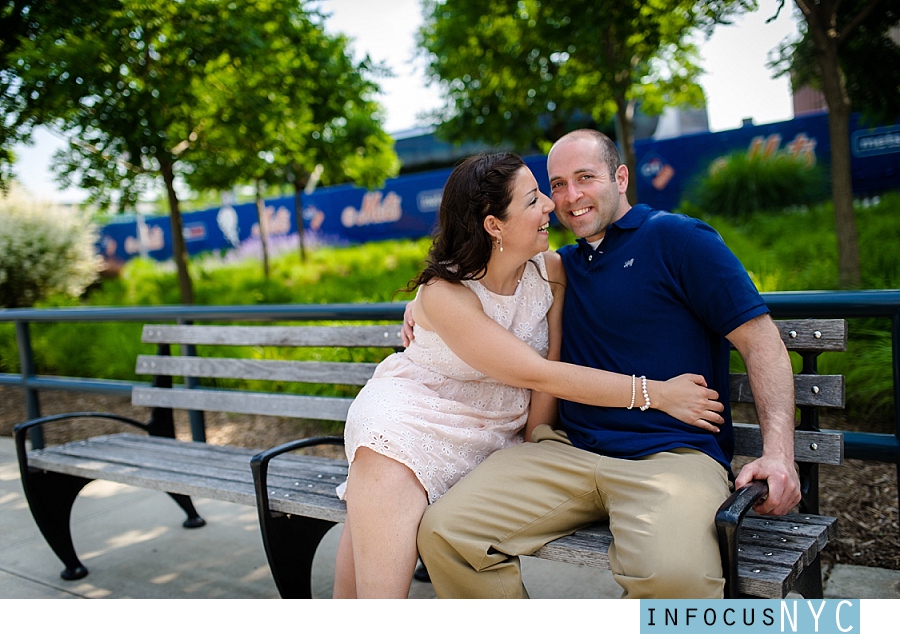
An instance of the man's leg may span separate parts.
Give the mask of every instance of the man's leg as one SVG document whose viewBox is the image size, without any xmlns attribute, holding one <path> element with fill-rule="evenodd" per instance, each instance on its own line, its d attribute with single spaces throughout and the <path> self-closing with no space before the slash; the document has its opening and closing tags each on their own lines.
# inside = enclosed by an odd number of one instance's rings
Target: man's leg
<svg viewBox="0 0 900 634">
<path fill-rule="evenodd" d="M 542 425 L 535 430 L 532 442 L 496 452 L 453 487 L 438 501 L 427 509 L 419 529 L 418 547 L 439 598 L 524 598 L 528 595 L 522 583 L 518 556 L 532 553 L 546 543 L 606 517 L 597 490 L 595 473 L 600 456 L 572 447 L 563 434 Z"/>
<path fill-rule="evenodd" d="M 623 598 L 719 598 L 723 596 L 724 582 L 714 523 L 715 512 L 731 491 L 725 469 L 711 458 L 697 451 L 679 449 L 634 460 L 602 459 L 599 473 L 600 489 L 609 509 L 610 525 L 614 540 L 609 552 L 610 565 L 615 579 L 624 589 Z"/>
</svg>

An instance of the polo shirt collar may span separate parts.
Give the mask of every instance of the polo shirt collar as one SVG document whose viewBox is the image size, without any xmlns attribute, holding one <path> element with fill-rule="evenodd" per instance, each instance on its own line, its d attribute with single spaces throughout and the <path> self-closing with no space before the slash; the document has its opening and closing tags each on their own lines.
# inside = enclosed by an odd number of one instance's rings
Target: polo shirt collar
<svg viewBox="0 0 900 634">
<path fill-rule="evenodd" d="M 644 204 L 637 204 L 630 209 L 625 215 L 613 224 L 615 226 L 621 229 L 635 229 L 640 226 L 652 210 L 651 206 Z"/>
<path fill-rule="evenodd" d="M 611 225 L 621 230 L 634 229 L 638 229 L 646 218 L 653 210 L 649 205 L 643 204 L 637 204 L 630 209 L 624 216 Z M 586 239 L 587 238 L 579 238 L 575 241 L 582 247 L 592 250 Z"/>
</svg>

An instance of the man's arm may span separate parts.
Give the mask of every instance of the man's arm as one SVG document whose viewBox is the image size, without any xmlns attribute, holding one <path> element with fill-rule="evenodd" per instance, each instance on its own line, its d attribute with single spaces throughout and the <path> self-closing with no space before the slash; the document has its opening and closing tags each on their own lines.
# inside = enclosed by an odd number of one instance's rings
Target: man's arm
<svg viewBox="0 0 900 634">
<path fill-rule="evenodd" d="M 793 386 L 793 374 L 788 354 L 777 328 L 769 315 L 761 315 L 738 327 L 727 336 L 745 360 L 763 439 L 763 452 L 761 457 L 746 465 L 740 472 L 735 483 L 737 489 L 755 479 L 767 480 L 770 493 L 754 507 L 758 514 L 784 515 L 799 503 L 801 497 L 799 480 L 794 462 L 794 428 L 795 406 Z"/>
</svg>

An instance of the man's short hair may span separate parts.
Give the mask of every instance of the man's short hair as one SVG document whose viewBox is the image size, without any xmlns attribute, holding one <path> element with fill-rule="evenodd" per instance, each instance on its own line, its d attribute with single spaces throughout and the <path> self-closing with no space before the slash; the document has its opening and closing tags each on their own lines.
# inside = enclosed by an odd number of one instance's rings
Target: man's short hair
<svg viewBox="0 0 900 634">
<path fill-rule="evenodd" d="M 619 166 L 623 164 L 618 148 L 612 140 L 606 135 L 594 129 L 583 128 L 572 131 L 564 135 L 554 143 L 554 147 L 562 141 L 580 138 L 585 138 L 593 140 L 597 143 L 599 150 L 599 159 L 603 162 L 607 164 L 611 180 L 615 180 L 615 175 Z"/>
</svg>

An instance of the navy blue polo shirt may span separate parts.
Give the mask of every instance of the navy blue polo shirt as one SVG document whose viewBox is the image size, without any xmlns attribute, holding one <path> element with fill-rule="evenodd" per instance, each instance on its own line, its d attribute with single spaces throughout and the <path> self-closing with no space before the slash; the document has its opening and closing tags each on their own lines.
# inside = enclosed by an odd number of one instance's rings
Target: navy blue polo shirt
<svg viewBox="0 0 900 634">
<path fill-rule="evenodd" d="M 662 381 L 686 372 L 703 375 L 725 405 L 725 423 L 717 435 L 686 424 L 658 410 L 639 411 L 644 401 L 638 380 L 634 409 L 603 408 L 560 400 L 561 427 L 576 447 L 612 457 L 633 458 L 677 448 L 692 448 L 705 452 L 730 470 L 734 441 L 729 402 L 729 343 L 724 336 L 751 319 L 769 311 L 743 266 L 710 226 L 696 219 L 637 205 L 609 227 L 596 252 L 584 239 L 560 249 L 568 280 L 565 296 L 561 357 L 563 361 Z"/>
</svg>

